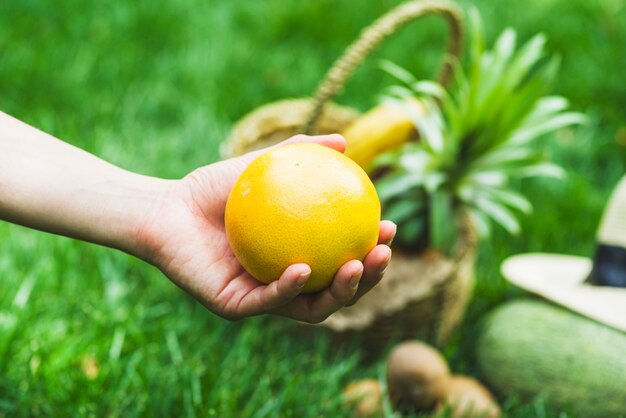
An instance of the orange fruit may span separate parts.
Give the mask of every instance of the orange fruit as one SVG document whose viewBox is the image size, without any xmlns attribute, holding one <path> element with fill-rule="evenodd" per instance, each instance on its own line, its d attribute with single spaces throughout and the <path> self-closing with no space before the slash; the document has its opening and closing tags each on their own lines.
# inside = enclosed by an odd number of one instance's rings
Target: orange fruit
<svg viewBox="0 0 626 418">
<path fill-rule="evenodd" d="M 308 143 L 297 143 L 276 148 L 258 157 L 244 170 L 231 191 L 225 210 L 226 234 L 233 251 L 242 266 L 253 276 L 265 284 L 277 279 L 290 264 L 305 263 L 311 267 L 312 273 L 303 290 L 308 293 L 315 292 L 328 287 L 338 269 L 346 262 L 353 259 L 363 260 L 368 253 L 377 244 L 381 207 L 375 188 L 365 172 L 353 161 L 339 152 L 318 144 Z"/>
</svg>

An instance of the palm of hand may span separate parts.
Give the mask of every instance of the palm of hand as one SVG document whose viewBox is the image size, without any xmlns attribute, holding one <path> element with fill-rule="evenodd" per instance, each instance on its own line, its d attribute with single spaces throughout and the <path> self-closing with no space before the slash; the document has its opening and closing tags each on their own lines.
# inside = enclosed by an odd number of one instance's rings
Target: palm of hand
<svg viewBox="0 0 626 418">
<path fill-rule="evenodd" d="M 265 286 L 246 272 L 235 257 L 225 236 L 224 217 L 225 204 L 231 189 L 241 172 L 259 153 L 252 153 L 241 157 L 220 162 L 197 170 L 174 184 L 151 217 L 152 221 L 144 227 L 144 234 L 149 238 L 151 250 L 150 261 L 175 283 L 193 296 L 211 311 L 225 318 L 234 319 L 264 313 L 273 313 L 308 322 L 319 322 L 341 307 L 355 301 L 379 281 L 390 256 L 390 250 L 387 245 L 395 232 L 395 226 L 389 222 L 381 222 L 380 243 L 363 262 L 353 260 L 345 264 L 338 272 L 330 288 L 317 294 L 298 295 L 310 273 L 310 268 L 303 264 L 295 264 L 286 269 L 281 278 Z M 312 140 L 337 149 L 343 149 L 343 140 L 337 136 L 320 137 L 294 137 L 292 141 Z"/>
</svg>

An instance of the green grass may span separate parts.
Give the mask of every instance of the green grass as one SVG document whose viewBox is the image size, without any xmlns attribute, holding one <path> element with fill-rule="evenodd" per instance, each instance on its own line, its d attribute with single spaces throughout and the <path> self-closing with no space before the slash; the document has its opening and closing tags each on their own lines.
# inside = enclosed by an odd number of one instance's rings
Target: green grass
<svg viewBox="0 0 626 418">
<path fill-rule="evenodd" d="M 325 70 L 362 28 L 398 1 L 365 2 L 272 0 L 251 2 L 218 1 L 104 2 L 19 0 L 0 2 L 0 109 L 128 169 L 173 179 L 219 158 L 218 148 L 234 122 L 254 107 L 277 99 L 310 95 Z M 297 338 L 290 323 L 260 317 L 229 324 L 209 313 L 163 278 L 157 270 L 115 251 L 0 223 L 0 416 L 91 416 L 346 417 L 340 406 L 340 389 L 353 378 L 380 376 L 384 360 L 360 366 L 358 345 L 338 352 L 324 335 Z M 607 196 L 626 166 L 626 85 L 623 81 L 626 7 L 619 1 L 557 1 L 500 2 L 477 1 L 491 41 L 506 26 L 514 26 L 525 40 L 540 30 L 548 36 L 550 49 L 564 58 L 556 92 L 570 98 L 574 109 L 588 113 L 593 123 L 581 129 L 564 131 L 544 144 L 547 152 L 571 172 L 566 182 L 536 181 L 519 184 L 535 204 L 534 215 L 523 220 L 524 234 L 512 239 L 499 231 L 481 247 L 476 294 L 464 323 L 444 351 L 455 371 L 477 375 L 472 352 L 480 318 L 496 305 L 523 294 L 504 283 L 497 268 L 507 255 L 532 250 L 555 251 L 587 255 L 594 249 L 592 239 Z M 389 58 L 427 78 L 435 71 L 445 32 L 442 24 L 431 17 L 396 36 L 360 70 L 339 101 L 363 109 L 371 108 L 376 93 L 389 82 L 376 67 L 376 58 Z M 558 417 L 540 400 L 500 399 L 509 417 Z M 92 358 L 98 363 L 97 377 L 90 379 L 83 370 Z"/>
</svg>

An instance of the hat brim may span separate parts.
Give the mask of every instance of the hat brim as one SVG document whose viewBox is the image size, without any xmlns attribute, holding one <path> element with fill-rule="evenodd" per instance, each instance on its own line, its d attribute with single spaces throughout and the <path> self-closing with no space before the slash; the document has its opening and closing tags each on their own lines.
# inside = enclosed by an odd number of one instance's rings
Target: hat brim
<svg viewBox="0 0 626 418">
<path fill-rule="evenodd" d="M 588 258 L 564 255 L 536 253 L 513 256 L 505 260 L 501 267 L 501 273 L 510 282 L 521 288 L 545 298 L 574 311 L 622 331 L 626 333 L 626 288 L 595 286 L 584 283 L 592 267 L 592 261 Z"/>
</svg>

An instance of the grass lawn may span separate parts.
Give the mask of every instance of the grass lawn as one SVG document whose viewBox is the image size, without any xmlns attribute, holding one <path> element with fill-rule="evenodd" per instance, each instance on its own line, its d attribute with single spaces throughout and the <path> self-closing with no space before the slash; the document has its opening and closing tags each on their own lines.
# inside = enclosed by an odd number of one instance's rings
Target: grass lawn
<svg viewBox="0 0 626 418">
<path fill-rule="evenodd" d="M 0 2 L 0 109 L 125 168 L 155 176 L 175 178 L 219 158 L 219 146 L 234 122 L 252 108 L 274 100 L 310 94 L 326 69 L 361 29 L 399 1 L 273 0 L 248 2 L 187 0 L 106 2 L 20 0 Z M 323 334 L 312 339 L 295 338 L 288 323 L 258 317 L 232 324 L 210 314 L 165 279 L 156 269 L 115 251 L 0 223 L 0 416 L 88 416 L 343 417 L 339 393 L 352 378 L 381 376 L 383 359 L 368 366 L 358 365 L 359 347 L 337 352 Z M 544 141 L 545 150 L 571 173 L 566 181 L 531 181 L 518 184 L 534 202 L 535 213 L 523 221 L 524 232 L 514 239 L 499 231 L 481 246 L 476 294 L 465 321 L 444 351 L 455 371 L 476 375 L 473 351 L 479 319 L 496 305 L 524 294 L 506 285 L 498 273 L 498 265 L 508 255 L 537 249 L 588 255 L 605 200 L 626 167 L 626 5 L 621 1 L 535 0 L 519 2 L 479 0 L 475 3 L 483 16 L 490 41 L 507 26 L 514 26 L 524 41 L 540 30 L 548 36 L 548 48 L 562 56 L 562 66 L 555 92 L 571 99 L 573 109 L 588 113 L 592 123 L 580 129 L 564 131 Z M 428 18 L 390 40 L 376 58 L 387 57 L 427 78 L 435 71 L 445 31 L 438 19 Z M 370 59 L 338 101 L 364 110 L 374 105 L 375 94 L 390 82 Z M 549 410 L 541 400 L 500 399 L 508 417 L 575 417 L 573 413 Z"/>
</svg>

